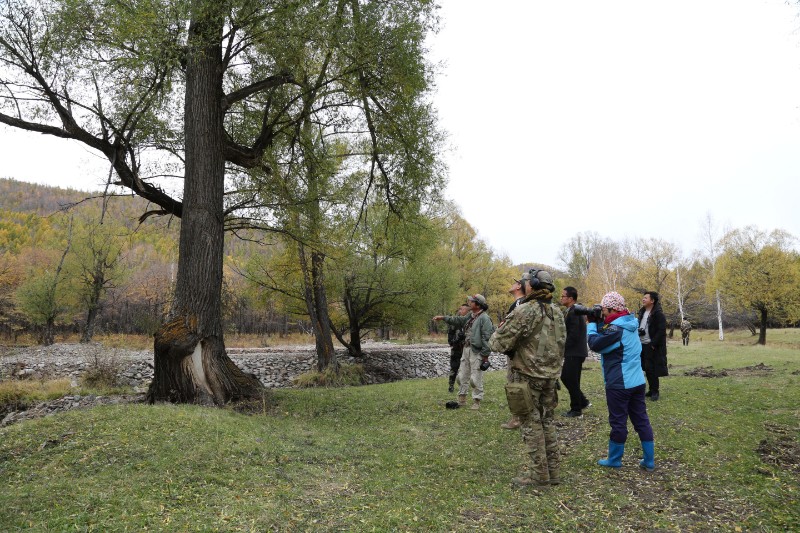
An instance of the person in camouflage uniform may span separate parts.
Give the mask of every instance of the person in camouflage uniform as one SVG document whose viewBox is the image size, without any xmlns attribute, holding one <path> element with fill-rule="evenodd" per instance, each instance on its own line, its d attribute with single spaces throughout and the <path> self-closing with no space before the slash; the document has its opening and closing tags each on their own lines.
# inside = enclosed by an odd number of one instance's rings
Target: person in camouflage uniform
<svg viewBox="0 0 800 533">
<path fill-rule="evenodd" d="M 692 328 L 690 321 L 685 318 L 681 321 L 680 328 L 682 338 L 682 342 L 684 346 L 689 346 L 689 340 L 690 332 Z"/>
<path fill-rule="evenodd" d="M 492 351 L 504 353 L 511 358 L 512 382 L 527 384 L 533 397 L 533 410 L 527 415 L 521 417 L 521 435 L 531 460 L 528 472 L 512 480 L 518 486 L 556 484 L 560 483 L 560 453 L 554 415 L 558 402 L 557 383 L 562 368 L 566 335 L 566 329 L 562 312 L 552 302 L 554 287 L 551 276 L 547 271 L 533 269 L 522 277 L 525 296 L 523 302 L 510 313 L 488 341 Z"/>
</svg>

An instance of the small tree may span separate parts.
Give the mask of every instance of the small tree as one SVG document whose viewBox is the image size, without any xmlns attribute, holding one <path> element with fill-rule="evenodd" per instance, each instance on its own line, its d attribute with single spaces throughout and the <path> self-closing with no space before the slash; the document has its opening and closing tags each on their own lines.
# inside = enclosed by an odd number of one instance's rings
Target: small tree
<svg viewBox="0 0 800 533">
<path fill-rule="evenodd" d="M 109 217 L 102 221 L 95 219 L 88 213 L 78 219 L 76 225 L 71 268 L 76 276 L 77 296 L 82 308 L 86 311 L 86 323 L 80 341 L 85 344 L 91 341 L 106 292 L 110 289 L 121 274 L 120 261 L 125 243 L 123 232 Z"/>
<path fill-rule="evenodd" d="M 752 310 L 756 313 L 759 330 L 758 344 L 765 345 L 768 320 L 789 323 L 800 319 L 800 256 L 791 248 L 796 238 L 781 230 L 775 230 L 768 234 L 752 226 L 728 232 L 723 239 L 723 253 L 720 257 L 715 279 L 716 284 L 730 305 Z"/>
<path fill-rule="evenodd" d="M 63 251 L 58 260 L 42 268 L 34 267 L 26 279 L 17 290 L 17 301 L 19 307 L 32 323 L 40 328 L 39 341 L 42 345 L 48 346 L 54 343 L 54 331 L 56 321 L 66 309 L 63 270 L 65 259 L 71 248 L 72 224 L 70 220 L 66 244 Z M 33 260 L 33 265 L 39 262 Z"/>
</svg>

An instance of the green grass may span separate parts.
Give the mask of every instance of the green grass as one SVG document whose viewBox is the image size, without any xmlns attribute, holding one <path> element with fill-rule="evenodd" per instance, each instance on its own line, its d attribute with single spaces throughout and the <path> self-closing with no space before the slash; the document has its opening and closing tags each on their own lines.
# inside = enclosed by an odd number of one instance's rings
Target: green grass
<svg viewBox="0 0 800 533">
<path fill-rule="evenodd" d="M 242 414 L 233 410 L 171 405 L 133 405 L 100 407 L 16 424 L 0 431 L 0 531 L 409 531 L 736 530 L 786 531 L 800 529 L 800 443 L 800 354 L 794 345 L 800 338 L 796 329 L 786 340 L 766 347 L 754 346 L 732 335 L 724 342 L 699 339 L 703 332 L 694 332 L 692 345 L 670 344 L 671 377 L 662 379 L 662 401 L 647 404 L 656 437 L 656 472 L 648 473 L 638 469 L 638 439 L 631 430 L 622 470 L 607 470 L 594 463 L 606 453 L 608 427 L 598 362 L 585 365 L 584 389 L 594 405 L 581 420 L 558 418 L 563 446 L 562 485 L 543 489 L 516 490 L 510 482 L 525 462 L 518 432 L 501 430 L 498 425 L 509 418 L 502 393 L 505 372 L 486 373 L 486 397 L 480 411 L 445 409 L 447 378 L 409 381 L 366 387 L 277 390 Z M 709 366 L 728 375 L 710 378 L 687 376 L 686 372 Z M 566 390 L 558 414 L 566 410 Z M 767 343 L 779 335 L 771 329 Z"/>
</svg>

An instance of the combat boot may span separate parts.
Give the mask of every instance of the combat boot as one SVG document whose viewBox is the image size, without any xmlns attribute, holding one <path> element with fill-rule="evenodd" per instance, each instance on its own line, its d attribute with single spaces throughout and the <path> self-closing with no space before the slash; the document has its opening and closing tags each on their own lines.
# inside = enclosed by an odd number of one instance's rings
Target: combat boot
<svg viewBox="0 0 800 533">
<path fill-rule="evenodd" d="M 521 475 L 521 476 L 513 478 L 512 481 L 513 484 L 519 487 L 524 487 L 532 485 L 535 486 L 546 486 L 550 484 L 550 481 L 543 481 L 534 478 L 526 474 Z"/>
<path fill-rule="evenodd" d="M 518 416 L 512 416 L 512 418 L 507 422 L 503 424 L 501 424 L 501 428 L 511 430 L 519 428 L 521 426 L 521 422 Z"/>
<path fill-rule="evenodd" d="M 466 405 L 466 395 L 464 394 L 459 394 L 458 397 L 458 402 L 459 406 L 463 406 L 462 407 Z"/>
<path fill-rule="evenodd" d="M 470 408 L 472 410 L 479 410 L 481 400 L 479 399 L 475 399 L 474 398 L 473 403 Z"/>
</svg>

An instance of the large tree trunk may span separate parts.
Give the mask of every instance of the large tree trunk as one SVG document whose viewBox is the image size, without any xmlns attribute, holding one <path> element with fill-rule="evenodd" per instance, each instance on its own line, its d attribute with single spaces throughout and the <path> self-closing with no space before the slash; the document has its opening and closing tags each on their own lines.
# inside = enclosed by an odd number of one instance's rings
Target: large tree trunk
<svg viewBox="0 0 800 533">
<path fill-rule="evenodd" d="M 222 62 L 220 42 L 224 18 L 215 3 L 198 0 L 193 5 L 194 12 L 189 32 L 189 47 L 186 72 L 185 123 L 186 163 L 176 291 L 170 319 L 156 332 L 154 347 L 155 354 L 154 377 L 147 394 L 148 401 L 195 402 L 221 404 L 232 400 L 260 396 L 263 387 L 255 376 L 243 373 L 226 355 L 221 318 L 221 299 L 224 231 L 223 210 L 224 178 L 224 140 L 222 98 Z"/>
<path fill-rule="evenodd" d="M 304 281 L 304 298 L 315 338 L 317 358 L 317 369 L 321 372 L 329 367 L 338 372 L 338 362 L 333 344 L 326 294 L 324 286 L 324 255 L 319 252 L 312 252 L 310 269 L 307 259 L 304 244 L 298 244 L 298 250 L 300 263 Z"/>
<path fill-rule="evenodd" d="M 766 337 L 767 323 L 768 313 L 766 308 L 760 308 L 760 320 L 759 335 L 758 344 L 762 345 L 766 345 Z"/>
<path fill-rule="evenodd" d="M 314 300 L 316 308 L 320 331 L 320 340 L 324 350 L 318 350 L 318 370 L 321 371 L 331 368 L 336 373 L 339 369 L 338 360 L 333 345 L 332 335 L 328 310 L 327 298 L 324 283 L 324 255 L 316 251 L 312 253 L 312 276 L 314 295 Z"/>
</svg>

